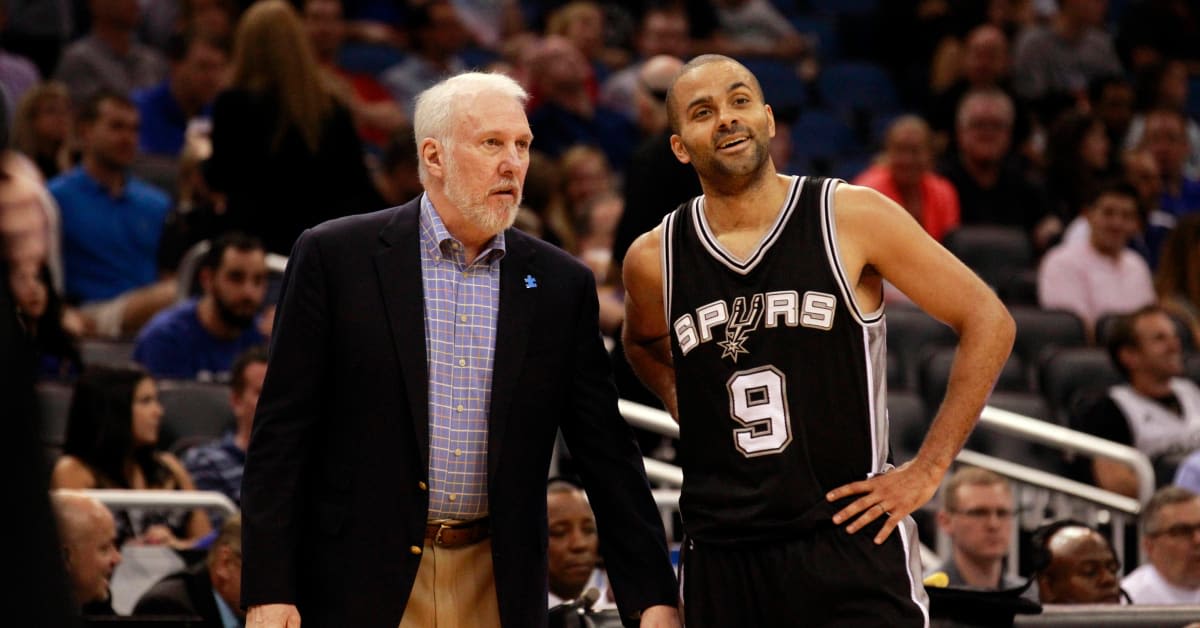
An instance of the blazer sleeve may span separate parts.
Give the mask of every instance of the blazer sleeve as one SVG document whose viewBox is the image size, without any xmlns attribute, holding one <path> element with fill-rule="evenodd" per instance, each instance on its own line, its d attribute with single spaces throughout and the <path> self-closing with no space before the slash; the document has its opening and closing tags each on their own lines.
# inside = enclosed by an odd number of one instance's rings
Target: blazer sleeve
<svg viewBox="0 0 1200 628">
<path fill-rule="evenodd" d="M 330 339 L 330 315 L 328 299 L 328 279 L 323 268 L 318 240 L 311 229 L 303 233 L 295 244 L 285 274 L 269 353 L 268 370 L 254 420 L 243 480 L 243 560 L 242 603 L 245 607 L 270 603 L 295 603 L 297 592 L 296 576 L 301 558 L 298 554 L 305 488 L 303 481 L 306 463 L 312 452 L 313 435 L 324 405 L 321 391 L 327 390 Z"/>
<path fill-rule="evenodd" d="M 598 303 L 594 279 L 590 272 L 584 272 L 581 286 L 580 310 L 575 318 L 574 367 L 570 412 L 561 423 L 563 435 L 578 468 L 596 517 L 602 553 L 622 617 L 627 621 L 646 607 L 662 604 L 675 607 L 678 597 L 676 580 L 669 559 L 661 517 L 651 495 L 640 452 L 631 429 L 619 413 L 609 357 L 604 348 L 598 325 Z"/>
</svg>

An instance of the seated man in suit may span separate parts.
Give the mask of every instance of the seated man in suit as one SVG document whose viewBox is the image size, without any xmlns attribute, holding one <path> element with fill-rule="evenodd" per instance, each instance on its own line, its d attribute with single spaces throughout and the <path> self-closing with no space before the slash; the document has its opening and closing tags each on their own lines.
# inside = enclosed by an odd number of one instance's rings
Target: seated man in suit
<svg viewBox="0 0 1200 628">
<path fill-rule="evenodd" d="M 155 584 L 140 597 L 133 609 L 132 615 L 188 615 L 201 617 L 205 628 L 226 628 L 243 626 L 244 614 L 240 607 L 241 581 L 241 517 L 236 515 L 225 521 L 210 548 L 205 561 L 169 575 Z"/>
</svg>

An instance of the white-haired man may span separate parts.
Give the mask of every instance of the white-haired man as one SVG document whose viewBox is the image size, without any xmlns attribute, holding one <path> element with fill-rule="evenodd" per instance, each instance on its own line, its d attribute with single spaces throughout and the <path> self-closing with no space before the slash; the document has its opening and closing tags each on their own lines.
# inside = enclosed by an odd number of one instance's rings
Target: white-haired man
<svg viewBox="0 0 1200 628">
<path fill-rule="evenodd" d="M 243 482 L 243 604 L 250 608 L 247 626 L 352 626 L 365 628 L 545 625 L 547 592 L 545 480 L 556 432 L 561 428 L 591 496 L 600 532 L 606 534 L 605 561 L 622 615 L 641 617 L 642 626 L 677 626 L 676 592 L 662 529 L 631 433 L 619 416 L 597 321 L 598 307 L 592 273 L 564 252 L 510 229 L 520 201 L 532 137 L 524 111 L 526 92 L 507 76 L 467 73 L 443 81 L 418 96 L 413 123 L 424 195 L 394 209 L 334 220 L 307 231 L 296 241 L 285 276 L 265 384 L 256 415 Z"/>
</svg>

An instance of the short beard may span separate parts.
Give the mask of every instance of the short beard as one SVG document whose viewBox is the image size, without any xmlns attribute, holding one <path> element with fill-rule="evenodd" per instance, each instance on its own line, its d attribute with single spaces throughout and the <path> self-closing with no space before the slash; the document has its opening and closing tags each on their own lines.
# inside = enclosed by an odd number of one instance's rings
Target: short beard
<svg viewBox="0 0 1200 628">
<path fill-rule="evenodd" d="M 451 204 L 458 208 L 466 220 L 487 234 L 496 235 L 511 227 L 515 222 L 521 200 L 520 192 L 515 198 L 514 202 L 506 204 L 499 212 L 488 207 L 486 195 L 483 199 L 473 199 L 457 184 L 464 179 L 454 159 L 448 159 L 445 164 L 446 174 L 444 181 L 444 191 Z M 513 180 L 513 187 L 519 188 L 519 184 Z"/>
<path fill-rule="evenodd" d="M 256 314 L 244 315 L 235 311 L 214 295 L 213 301 L 215 305 L 215 309 L 219 319 L 228 326 L 240 330 L 245 330 L 253 325 Z"/>
</svg>

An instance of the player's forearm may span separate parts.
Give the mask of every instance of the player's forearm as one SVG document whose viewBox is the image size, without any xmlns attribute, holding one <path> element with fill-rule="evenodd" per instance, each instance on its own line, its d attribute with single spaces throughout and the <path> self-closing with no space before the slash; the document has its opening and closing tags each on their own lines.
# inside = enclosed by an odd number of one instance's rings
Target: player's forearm
<svg viewBox="0 0 1200 628">
<path fill-rule="evenodd" d="M 919 460 L 933 465 L 943 473 L 948 469 L 974 427 L 999 374 L 1010 354 L 1015 334 L 1015 325 L 1007 311 L 997 302 L 981 308 L 961 328 L 959 344 L 951 371 L 946 395 L 917 456 Z"/>
<path fill-rule="evenodd" d="M 663 403 L 668 413 L 678 421 L 678 416 L 673 365 L 661 355 L 662 352 L 632 340 L 626 335 L 624 342 L 626 356 L 634 372 L 645 386 L 649 388 Z M 656 342 L 666 343 L 665 339 Z"/>
</svg>

